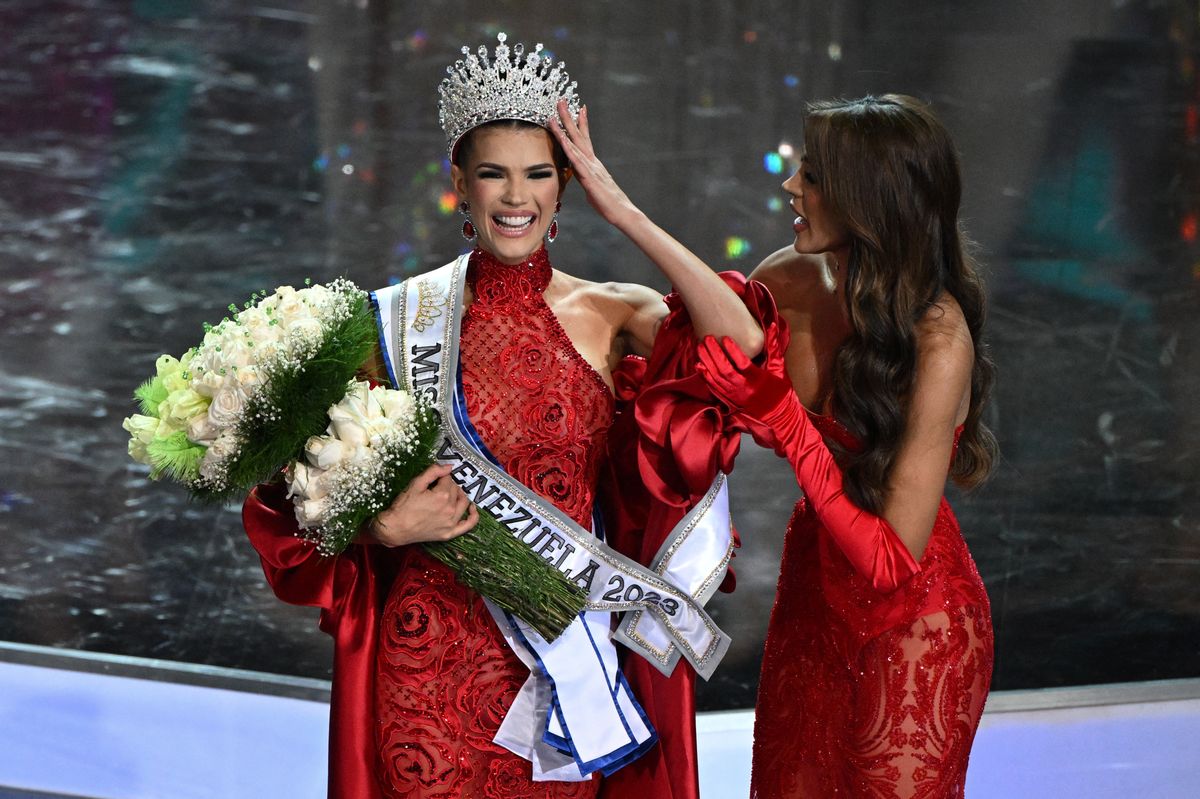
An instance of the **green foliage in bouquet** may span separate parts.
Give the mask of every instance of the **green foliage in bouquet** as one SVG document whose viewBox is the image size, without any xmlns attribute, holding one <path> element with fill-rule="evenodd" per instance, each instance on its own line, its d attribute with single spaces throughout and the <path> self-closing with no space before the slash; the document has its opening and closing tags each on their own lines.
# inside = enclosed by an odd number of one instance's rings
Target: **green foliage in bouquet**
<svg viewBox="0 0 1200 799">
<path fill-rule="evenodd" d="M 165 438 L 155 439 L 146 445 L 147 452 L 154 465 L 150 476 L 156 478 L 164 474 L 177 481 L 184 482 L 195 480 L 198 474 L 199 465 L 205 452 L 205 448 L 191 442 L 183 431 L 178 431 Z"/>
</svg>

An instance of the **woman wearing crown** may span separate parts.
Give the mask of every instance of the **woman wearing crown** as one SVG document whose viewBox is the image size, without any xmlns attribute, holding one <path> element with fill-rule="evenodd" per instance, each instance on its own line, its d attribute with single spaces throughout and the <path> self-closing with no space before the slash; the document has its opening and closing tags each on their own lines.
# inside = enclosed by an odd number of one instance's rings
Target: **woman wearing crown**
<svg viewBox="0 0 1200 799">
<path fill-rule="evenodd" d="M 321 627 L 336 639 L 331 722 L 330 795 L 341 797 L 645 797 L 691 799 L 698 797 L 692 691 L 696 669 L 707 677 L 728 643 L 701 608 L 723 576 L 734 544 L 723 481 L 738 447 L 737 432 L 725 429 L 694 358 L 697 336 L 729 336 L 752 356 L 763 351 L 777 364 L 781 351 L 773 305 L 763 289 L 736 275 L 718 276 L 650 221 L 622 193 L 588 149 L 583 185 L 593 206 L 657 263 L 678 292 L 665 299 L 642 285 L 593 283 L 552 268 L 545 244 L 558 236 L 557 210 L 573 168 L 547 128 L 560 107 L 586 131 L 587 118 L 560 63 L 506 44 L 503 33 L 493 56 L 483 47 L 452 66 L 440 90 L 440 117 L 472 252 L 433 272 L 376 294 L 387 374 L 426 395 L 441 411 L 446 440 L 437 464 L 374 519 L 358 543 L 337 558 L 324 559 L 296 535 L 290 505 L 278 486 L 259 486 L 243 509 L 246 528 L 276 595 L 287 602 L 321 607 Z M 561 563 L 586 553 L 579 567 L 563 572 L 589 592 L 589 608 L 553 644 L 543 641 L 519 620 L 498 610 L 412 544 L 457 536 L 475 525 L 476 504 L 498 514 L 515 509 L 535 519 L 516 533 L 542 556 Z M 625 644 L 620 670 L 613 639 Z M 498 481 L 484 490 L 481 473 Z"/>
</svg>

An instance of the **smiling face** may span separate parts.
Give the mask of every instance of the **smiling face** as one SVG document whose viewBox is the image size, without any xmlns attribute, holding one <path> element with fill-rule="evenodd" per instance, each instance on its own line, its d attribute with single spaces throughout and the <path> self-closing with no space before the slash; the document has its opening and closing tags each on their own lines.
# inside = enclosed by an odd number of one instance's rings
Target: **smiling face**
<svg viewBox="0 0 1200 799">
<path fill-rule="evenodd" d="M 471 218 L 478 236 L 478 245 L 506 264 L 519 264 L 539 248 L 554 216 L 556 206 L 565 183 L 555 165 L 553 143 L 549 132 L 539 127 L 484 127 L 471 132 L 470 146 L 459 164 L 451 166 L 454 184 L 459 197 L 469 203 Z"/>
<path fill-rule="evenodd" d="M 812 254 L 827 252 L 833 253 L 841 263 L 845 263 L 850 244 L 850 234 L 847 228 L 828 205 L 813 166 L 806 157 L 802 158 L 800 169 L 781 185 L 792 197 L 790 204 L 797 216 L 793 223 L 795 238 L 794 248 L 799 252 Z"/>
</svg>

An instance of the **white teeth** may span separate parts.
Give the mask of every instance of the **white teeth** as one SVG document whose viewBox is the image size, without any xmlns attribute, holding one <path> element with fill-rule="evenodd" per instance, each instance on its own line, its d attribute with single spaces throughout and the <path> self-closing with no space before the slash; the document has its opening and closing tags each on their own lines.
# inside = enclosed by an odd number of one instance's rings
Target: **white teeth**
<svg viewBox="0 0 1200 799">
<path fill-rule="evenodd" d="M 498 223 L 507 227 L 517 228 L 530 226 L 533 221 L 533 217 L 525 216 L 496 216 L 495 219 Z"/>
</svg>

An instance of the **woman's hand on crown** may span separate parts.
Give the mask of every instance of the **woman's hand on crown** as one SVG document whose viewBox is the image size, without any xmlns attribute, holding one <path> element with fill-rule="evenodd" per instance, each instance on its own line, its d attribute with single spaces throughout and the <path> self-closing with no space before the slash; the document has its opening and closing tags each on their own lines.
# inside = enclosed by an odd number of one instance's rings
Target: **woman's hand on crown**
<svg viewBox="0 0 1200 799">
<path fill-rule="evenodd" d="M 641 213 L 616 183 L 603 164 L 596 156 L 590 135 L 586 105 L 580 110 L 578 121 L 572 118 L 565 100 L 560 100 L 557 109 L 557 119 L 548 120 L 547 126 L 560 143 L 572 164 L 573 173 L 586 193 L 589 203 L 608 222 L 619 228 L 631 218 Z"/>
</svg>

